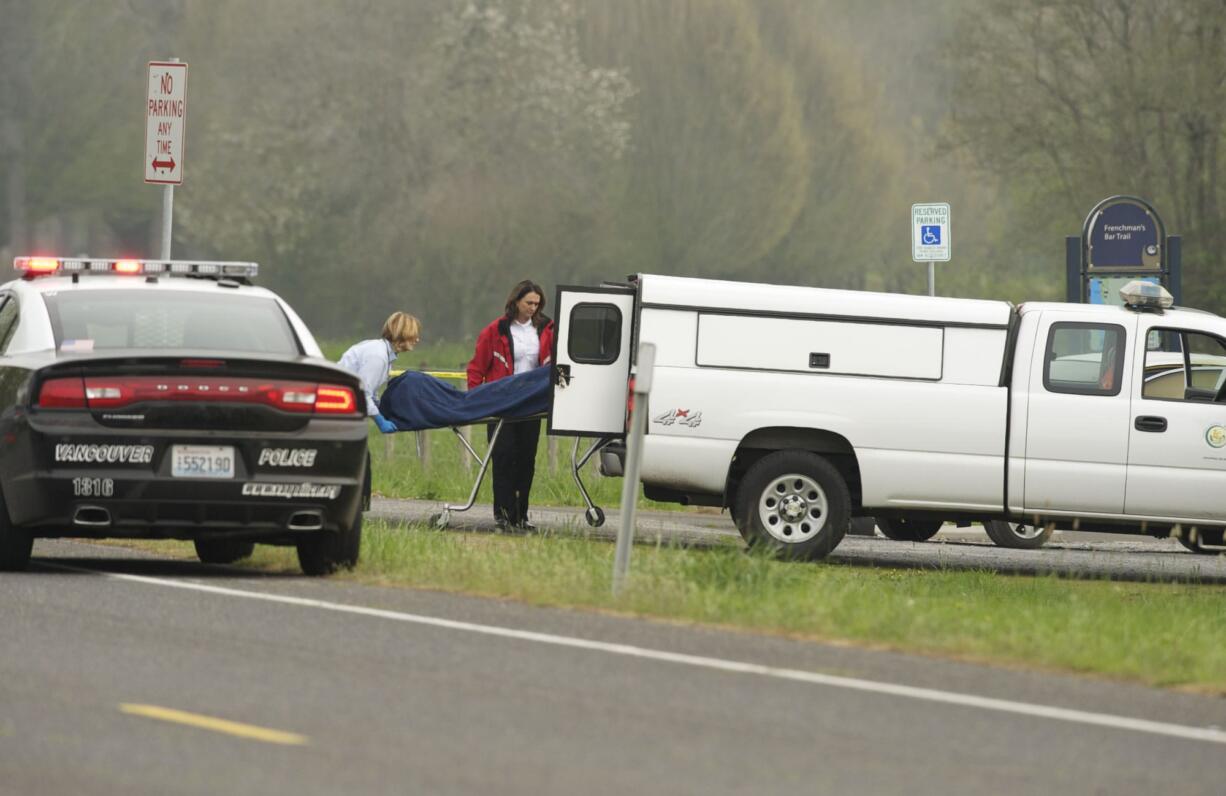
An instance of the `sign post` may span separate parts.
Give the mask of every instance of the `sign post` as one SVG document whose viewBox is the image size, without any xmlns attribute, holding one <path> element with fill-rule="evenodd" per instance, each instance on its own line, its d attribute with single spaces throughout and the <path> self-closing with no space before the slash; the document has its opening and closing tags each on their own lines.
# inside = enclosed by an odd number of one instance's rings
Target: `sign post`
<svg viewBox="0 0 1226 796">
<path fill-rule="evenodd" d="M 183 182 L 186 105 L 185 97 L 188 65 L 174 58 L 167 62 L 149 62 L 148 67 L 144 177 L 146 183 L 163 184 L 161 259 L 171 259 L 174 186 Z"/>
<path fill-rule="evenodd" d="M 951 258 L 950 208 L 947 203 L 912 204 L 911 212 L 913 253 L 913 262 L 926 262 L 928 270 L 928 295 L 935 296 L 935 262 L 948 262 Z"/>
<path fill-rule="evenodd" d="M 626 444 L 626 454 L 621 501 L 621 518 L 616 546 L 613 576 L 613 593 L 616 597 L 621 591 L 628 573 L 630 553 L 634 535 L 643 437 L 646 424 L 647 398 L 650 391 L 654 366 L 655 346 L 651 343 L 641 343 L 636 360 L 637 366 L 633 390 L 633 404 Z"/>
</svg>

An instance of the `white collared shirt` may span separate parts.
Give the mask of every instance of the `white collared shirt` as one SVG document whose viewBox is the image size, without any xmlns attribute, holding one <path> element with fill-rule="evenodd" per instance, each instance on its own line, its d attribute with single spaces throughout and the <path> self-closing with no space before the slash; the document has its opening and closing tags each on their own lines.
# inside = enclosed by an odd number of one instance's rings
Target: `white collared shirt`
<svg viewBox="0 0 1226 796">
<path fill-rule="evenodd" d="M 514 361 L 513 373 L 518 374 L 534 369 L 539 365 L 540 343 L 539 334 L 531 321 L 520 323 L 514 320 L 509 324 L 512 337 Z"/>
</svg>

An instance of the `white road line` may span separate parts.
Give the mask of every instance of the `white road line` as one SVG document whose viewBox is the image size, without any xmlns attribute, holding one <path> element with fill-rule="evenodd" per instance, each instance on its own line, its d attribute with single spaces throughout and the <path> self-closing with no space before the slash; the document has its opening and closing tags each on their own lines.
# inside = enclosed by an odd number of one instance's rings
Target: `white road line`
<svg viewBox="0 0 1226 796">
<path fill-rule="evenodd" d="M 417 614 L 289 596 L 255 592 L 190 582 L 124 574 L 43 562 L 39 565 L 60 569 L 99 574 L 112 579 L 260 601 L 311 608 L 584 650 L 691 666 L 739 674 L 746 674 L 1000 712 L 1221 744 L 1226 744 L 1226 732 L 1212 727 L 1198 727 L 979 696 L 955 692 L 874 681 L 661 650 L 440 618 Z"/>
</svg>

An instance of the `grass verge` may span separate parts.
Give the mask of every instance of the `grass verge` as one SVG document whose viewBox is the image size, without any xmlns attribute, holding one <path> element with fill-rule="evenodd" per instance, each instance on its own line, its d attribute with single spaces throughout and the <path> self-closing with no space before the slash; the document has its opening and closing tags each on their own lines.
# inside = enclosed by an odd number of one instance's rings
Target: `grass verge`
<svg viewBox="0 0 1226 796">
<path fill-rule="evenodd" d="M 633 553 L 631 582 L 620 598 L 611 597 L 612 545 L 563 532 L 521 537 L 443 532 L 371 521 L 366 525 L 361 564 L 338 577 L 364 583 L 434 589 L 514 599 L 535 604 L 612 611 L 830 641 L 839 641 L 1000 664 L 1062 670 L 1222 694 L 1226 689 L 1226 587 L 1200 585 L 1128 583 L 998 575 L 988 571 L 902 570 L 781 562 L 746 554 L 735 544 L 707 549 L 637 546 Z M 267 571 L 298 571 L 292 549 L 259 547 L 247 565 Z M 191 545 L 153 542 L 156 550 L 190 556 Z"/>
</svg>

